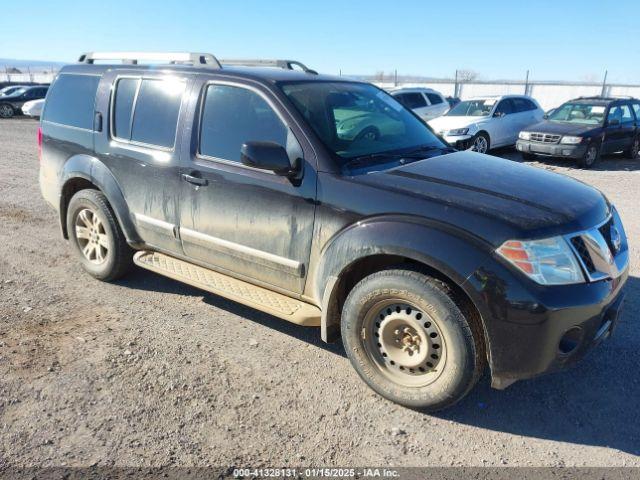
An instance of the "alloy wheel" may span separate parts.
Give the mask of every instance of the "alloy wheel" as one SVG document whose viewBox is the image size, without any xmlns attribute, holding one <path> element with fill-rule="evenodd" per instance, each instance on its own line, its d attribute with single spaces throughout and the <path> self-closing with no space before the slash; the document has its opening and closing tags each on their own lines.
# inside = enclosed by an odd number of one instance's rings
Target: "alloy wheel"
<svg viewBox="0 0 640 480">
<path fill-rule="evenodd" d="M 78 213 L 75 220 L 75 236 L 81 251 L 85 258 L 90 262 L 94 264 L 101 264 L 106 261 L 109 251 L 109 246 L 108 237 L 104 227 L 97 214 L 92 210 L 85 208 Z"/>
<path fill-rule="evenodd" d="M 5 105 L 0 105 L 0 117 L 5 118 L 9 118 L 14 115 L 13 114 L 13 110 L 11 106 L 9 105 L 3 104 Z"/>
<path fill-rule="evenodd" d="M 486 153 L 488 146 L 487 141 L 485 137 L 480 135 L 475 138 L 472 144 L 472 145 L 471 149 L 479 153 Z"/>
<path fill-rule="evenodd" d="M 598 151 L 596 146 L 590 146 L 587 151 L 585 157 L 585 164 L 588 166 L 592 166 L 595 162 L 597 155 Z"/>
<path fill-rule="evenodd" d="M 445 365 L 447 351 L 442 333 L 434 319 L 413 305 L 397 300 L 390 300 L 374 305 L 367 313 L 364 320 L 362 333 L 366 351 L 369 356 L 386 377 L 399 385 L 411 387 L 422 387 L 435 381 L 440 375 Z"/>
</svg>

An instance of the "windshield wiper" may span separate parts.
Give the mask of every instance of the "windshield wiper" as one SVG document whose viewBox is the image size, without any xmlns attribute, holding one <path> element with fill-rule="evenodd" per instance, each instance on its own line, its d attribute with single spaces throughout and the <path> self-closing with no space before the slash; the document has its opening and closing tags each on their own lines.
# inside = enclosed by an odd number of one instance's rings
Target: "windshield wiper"
<svg viewBox="0 0 640 480">
<path fill-rule="evenodd" d="M 377 163 L 384 161 L 411 159 L 422 159 L 426 158 L 425 154 L 436 150 L 441 151 L 444 153 L 450 153 L 456 150 L 448 146 L 424 145 L 409 150 L 399 151 L 380 152 L 356 157 L 346 162 L 344 166 L 355 167 Z"/>
</svg>

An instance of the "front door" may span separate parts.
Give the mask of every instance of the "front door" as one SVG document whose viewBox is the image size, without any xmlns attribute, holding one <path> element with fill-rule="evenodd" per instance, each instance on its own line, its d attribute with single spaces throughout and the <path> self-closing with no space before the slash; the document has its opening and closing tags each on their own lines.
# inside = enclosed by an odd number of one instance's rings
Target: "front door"
<svg viewBox="0 0 640 480">
<path fill-rule="evenodd" d="M 194 261 L 247 280 L 270 285 L 289 292 L 301 293 L 304 287 L 312 239 L 316 192 L 315 155 L 306 138 L 277 98 L 263 86 L 238 82 L 202 80 L 197 87 L 199 95 L 194 95 L 189 111 L 193 113 L 194 123 L 189 136 L 185 135 L 183 148 L 180 235 L 185 254 Z M 300 178 L 292 179 L 243 165 L 239 160 L 242 144 L 251 141 L 275 142 L 285 147 L 292 162 L 299 162 L 302 166 Z"/>
<path fill-rule="evenodd" d="M 147 245 L 172 253 L 181 253 L 182 249 L 177 235 L 178 207 L 180 187 L 178 168 L 179 152 L 176 141 L 179 123 L 184 113 L 181 107 L 189 84 L 189 77 L 148 72 L 116 70 L 105 75 L 100 83 L 96 113 L 97 123 L 102 124 L 101 131 L 96 131 L 94 138 L 95 151 L 98 157 L 114 175 L 121 189 L 138 232 Z"/>
</svg>

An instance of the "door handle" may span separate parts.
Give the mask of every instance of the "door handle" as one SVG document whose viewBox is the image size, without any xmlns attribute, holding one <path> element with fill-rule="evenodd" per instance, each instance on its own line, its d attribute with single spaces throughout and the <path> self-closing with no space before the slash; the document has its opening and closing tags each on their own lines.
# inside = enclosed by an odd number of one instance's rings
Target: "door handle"
<svg viewBox="0 0 640 480">
<path fill-rule="evenodd" d="M 203 178 L 183 173 L 181 176 L 182 180 L 197 186 L 207 186 L 208 184 L 208 180 Z"/>
</svg>

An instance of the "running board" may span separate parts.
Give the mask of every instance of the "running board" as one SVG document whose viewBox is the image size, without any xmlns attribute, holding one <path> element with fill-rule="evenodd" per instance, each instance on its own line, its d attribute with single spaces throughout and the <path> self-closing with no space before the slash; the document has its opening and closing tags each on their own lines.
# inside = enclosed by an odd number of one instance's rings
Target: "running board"
<svg viewBox="0 0 640 480">
<path fill-rule="evenodd" d="M 154 272 L 259 310 L 299 325 L 308 326 L 320 326 L 321 311 L 318 307 L 220 273 L 161 253 L 150 251 L 140 251 L 135 254 L 134 259 L 135 264 L 143 268 Z"/>
</svg>

